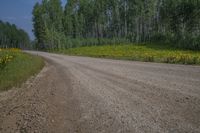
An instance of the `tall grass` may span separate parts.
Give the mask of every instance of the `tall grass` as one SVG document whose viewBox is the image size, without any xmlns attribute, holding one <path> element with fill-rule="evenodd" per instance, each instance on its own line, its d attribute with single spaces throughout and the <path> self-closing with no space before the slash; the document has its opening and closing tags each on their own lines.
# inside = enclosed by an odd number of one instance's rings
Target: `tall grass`
<svg viewBox="0 0 200 133">
<path fill-rule="evenodd" d="M 19 85 L 32 75 L 33 75 L 39 72 L 43 66 L 44 64 L 43 60 L 40 57 L 29 55 L 20 51 L 16 52 L 14 52 L 11 50 L 3 50 L 5 51 L 0 51 L 0 57 L 2 57 L 6 55 L 12 55 L 13 57 L 13 59 L 5 64 L 0 70 L 0 91 L 9 89 L 10 88 L 14 86 L 18 86 Z"/>
</svg>

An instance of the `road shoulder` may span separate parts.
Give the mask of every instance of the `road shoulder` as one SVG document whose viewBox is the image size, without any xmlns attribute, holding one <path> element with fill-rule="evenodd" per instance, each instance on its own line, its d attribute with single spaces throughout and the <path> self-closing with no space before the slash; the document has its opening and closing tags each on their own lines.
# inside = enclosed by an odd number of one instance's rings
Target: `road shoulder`
<svg viewBox="0 0 200 133">
<path fill-rule="evenodd" d="M 0 94 L 0 131 L 5 133 L 10 132 L 46 132 L 50 131 L 55 132 L 59 132 L 68 131 L 73 132 L 74 128 L 73 127 L 74 122 L 72 121 L 78 116 L 77 113 L 79 109 L 78 101 L 73 97 L 70 78 L 62 76 L 62 73 L 66 73 L 68 71 L 62 72 L 58 69 L 60 68 L 53 65 L 48 61 L 42 71 L 35 77 L 30 78 L 21 88 L 16 88 Z M 59 84 L 55 83 L 59 82 Z"/>
</svg>

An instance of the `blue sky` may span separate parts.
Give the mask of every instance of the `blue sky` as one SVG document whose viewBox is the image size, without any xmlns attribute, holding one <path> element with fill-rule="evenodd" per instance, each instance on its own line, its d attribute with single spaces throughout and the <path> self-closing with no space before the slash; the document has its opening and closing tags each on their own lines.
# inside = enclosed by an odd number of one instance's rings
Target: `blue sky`
<svg viewBox="0 0 200 133">
<path fill-rule="evenodd" d="M 33 7 L 36 2 L 40 2 L 42 0 L 0 0 L 0 20 L 10 22 L 10 23 L 15 24 L 20 28 L 25 30 L 29 35 L 31 39 L 34 39 L 34 36 L 32 32 L 33 27 L 32 24 L 32 11 Z M 67 0 L 62 0 L 62 3 L 66 3 Z"/>
</svg>

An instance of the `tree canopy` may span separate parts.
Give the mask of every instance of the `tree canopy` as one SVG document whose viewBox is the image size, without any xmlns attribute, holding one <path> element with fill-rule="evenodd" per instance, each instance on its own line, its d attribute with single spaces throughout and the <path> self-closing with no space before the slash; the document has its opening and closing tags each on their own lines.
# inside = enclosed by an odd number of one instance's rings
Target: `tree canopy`
<svg viewBox="0 0 200 133">
<path fill-rule="evenodd" d="M 7 48 L 11 47 L 18 48 L 24 48 L 28 46 L 30 41 L 28 34 L 23 30 L 21 29 L 19 29 L 15 26 L 17 25 L 11 24 L 7 22 L 0 21 L 0 47 L 6 48 L 7 46 Z"/>
<path fill-rule="evenodd" d="M 37 3 L 34 8 L 33 12 L 34 32 L 38 42 L 39 47 L 46 48 L 66 48 L 75 45 L 79 46 L 82 45 L 103 44 L 125 42 L 143 43 L 144 42 L 154 42 L 171 43 L 178 47 L 193 49 L 200 49 L 200 0 L 123 0 L 68 0 L 63 10 L 60 0 L 43 0 L 41 4 Z"/>
</svg>

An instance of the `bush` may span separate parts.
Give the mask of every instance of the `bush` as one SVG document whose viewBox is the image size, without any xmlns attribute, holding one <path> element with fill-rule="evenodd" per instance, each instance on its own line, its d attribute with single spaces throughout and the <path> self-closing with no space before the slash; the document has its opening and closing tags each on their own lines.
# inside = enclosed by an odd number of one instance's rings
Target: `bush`
<svg viewBox="0 0 200 133">
<path fill-rule="evenodd" d="M 184 39 L 180 39 L 178 42 L 178 45 L 176 45 L 180 48 L 188 49 L 193 50 L 200 50 L 200 36 L 196 37 L 194 37 L 191 35 L 187 34 Z"/>
<path fill-rule="evenodd" d="M 166 35 L 165 35 L 161 33 L 155 33 L 151 36 L 150 41 L 153 42 L 162 42 L 160 41 L 165 42 L 166 42 L 167 38 Z"/>
</svg>

